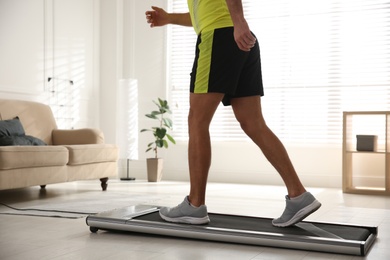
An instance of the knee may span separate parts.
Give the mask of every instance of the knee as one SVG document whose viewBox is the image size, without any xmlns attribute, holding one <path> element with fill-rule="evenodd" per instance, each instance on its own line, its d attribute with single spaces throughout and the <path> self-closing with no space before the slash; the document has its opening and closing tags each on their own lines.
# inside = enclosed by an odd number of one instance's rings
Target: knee
<svg viewBox="0 0 390 260">
<path fill-rule="evenodd" d="M 195 121 L 196 121 L 196 117 L 194 111 L 190 108 L 188 116 L 188 128 L 191 129 L 192 127 L 197 125 Z"/>
<path fill-rule="evenodd" d="M 240 125 L 240 126 L 245 133 L 249 135 L 254 132 L 254 125 L 253 127 L 254 122 L 243 121 L 239 121 Z"/>
<path fill-rule="evenodd" d="M 203 118 L 202 117 L 201 115 L 197 114 L 195 110 L 190 109 L 189 111 L 188 118 L 188 127 L 189 131 L 191 130 L 192 132 L 199 131 L 208 131 L 210 123 L 209 121 Z"/>
<path fill-rule="evenodd" d="M 260 134 L 260 135 L 266 131 L 267 129 L 265 122 L 262 122 L 258 120 L 241 120 L 239 122 L 242 129 L 248 136 L 252 138 L 257 135 Z"/>
</svg>

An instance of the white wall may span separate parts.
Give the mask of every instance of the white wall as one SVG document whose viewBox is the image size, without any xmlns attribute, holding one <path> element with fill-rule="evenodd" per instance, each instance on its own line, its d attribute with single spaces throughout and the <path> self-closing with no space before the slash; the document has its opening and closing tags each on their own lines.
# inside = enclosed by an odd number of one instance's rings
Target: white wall
<svg viewBox="0 0 390 260">
<path fill-rule="evenodd" d="M 44 1 L 22 1 L 2 0 L 0 3 L 0 36 L 0 90 L 3 97 L 8 96 L 12 96 L 12 94 L 35 94 L 43 91 L 44 81 L 44 63 L 45 51 L 43 47 L 43 43 L 45 38 L 44 23 L 45 14 L 44 11 Z"/>
<path fill-rule="evenodd" d="M 71 99 L 72 104 L 66 116 L 72 118 L 71 127 L 97 127 L 99 123 L 98 110 L 99 83 L 97 76 L 96 65 L 98 61 L 96 51 L 99 47 L 96 36 L 99 32 L 98 27 L 98 1 L 86 0 L 0 0 L 0 98 L 6 98 L 38 101 L 47 104 L 58 104 L 57 99 L 60 88 L 66 88 L 67 98 Z M 70 84 L 62 84 L 68 80 L 73 80 L 72 90 L 68 88 Z M 56 79 L 48 82 L 49 77 Z"/>
</svg>

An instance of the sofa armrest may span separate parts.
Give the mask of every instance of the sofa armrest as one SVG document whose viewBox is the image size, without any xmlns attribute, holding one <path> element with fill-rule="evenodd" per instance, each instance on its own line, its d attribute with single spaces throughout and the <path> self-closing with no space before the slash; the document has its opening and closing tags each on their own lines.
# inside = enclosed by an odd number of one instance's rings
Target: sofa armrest
<svg viewBox="0 0 390 260">
<path fill-rule="evenodd" d="M 52 137 L 53 145 L 68 145 L 89 144 L 104 144 L 104 137 L 103 132 L 98 129 L 88 128 L 82 128 L 84 129 L 64 130 L 58 129 L 54 129 L 52 133 Z"/>
</svg>

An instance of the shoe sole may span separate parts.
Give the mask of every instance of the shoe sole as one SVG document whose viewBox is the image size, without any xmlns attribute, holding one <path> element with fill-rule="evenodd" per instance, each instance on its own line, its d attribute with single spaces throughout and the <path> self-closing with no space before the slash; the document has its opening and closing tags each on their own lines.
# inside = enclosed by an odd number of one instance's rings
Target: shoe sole
<svg viewBox="0 0 390 260">
<path fill-rule="evenodd" d="M 161 212 L 159 212 L 160 217 L 164 220 L 168 222 L 177 223 L 191 224 L 198 225 L 206 224 L 210 222 L 210 220 L 208 216 L 202 218 L 198 218 L 186 216 L 183 217 L 171 218 L 161 214 Z"/>
<path fill-rule="evenodd" d="M 309 205 L 297 212 L 289 221 L 282 223 L 273 223 L 272 222 L 273 226 L 280 227 L 286 227 L 294 225 L 300 222 L 308 216 L 316 211 L 321 207 L 321 203 L 319 201 L 315 200 Z"/>
</svg>

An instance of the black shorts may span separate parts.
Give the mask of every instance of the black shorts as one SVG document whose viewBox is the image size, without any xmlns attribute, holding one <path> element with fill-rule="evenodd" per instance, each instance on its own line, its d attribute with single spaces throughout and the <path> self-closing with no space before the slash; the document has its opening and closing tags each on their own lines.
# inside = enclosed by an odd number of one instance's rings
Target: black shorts
<svg viewBox="0 0 390 260">
<path fill-rule="evenodd" d="M 225 93 L 223 101 L 224 106 L 230 105 L 230 98 L 264 95 L 262 78 L 260 52 L 258 41 L 256 41 L 255 45 L 249 52 L 241 51 L 238 47 L 234 39 L 234 27 L 227 27 L 199 34 L 196 46 L 196 55 L 193 66 L 191 75 L 190 92 L 195 93 Z"/>
</svg>

